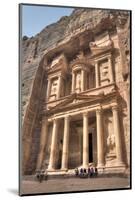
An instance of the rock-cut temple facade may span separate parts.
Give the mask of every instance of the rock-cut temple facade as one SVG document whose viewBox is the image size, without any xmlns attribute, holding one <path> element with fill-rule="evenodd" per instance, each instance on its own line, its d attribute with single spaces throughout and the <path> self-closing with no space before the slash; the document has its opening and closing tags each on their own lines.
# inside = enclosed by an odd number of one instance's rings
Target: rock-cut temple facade
<svg viewBox="0 0 135 200">
<path fill-rule="evenodd" d="M 71 173 L 77 167 L 81 167 L 88 168 L 89 165 L 97 166 L 99 171 L 110 172 L 120 172 L 124 173 L 130 169 L 130 12 L 126 11 L 115 11 L 84 9 L 75 9 L 70 17 L 64 17 L 57 23 L 45 28 L 42 32 L 32 38 L 25 38 L 22 42 L 22 133 L 22 168 L 23 174 L 33 174 L 38 170 L 43 169 L 50 173 Z M 51 43 L 46 46 L 46 41 Z"/>
</svg>

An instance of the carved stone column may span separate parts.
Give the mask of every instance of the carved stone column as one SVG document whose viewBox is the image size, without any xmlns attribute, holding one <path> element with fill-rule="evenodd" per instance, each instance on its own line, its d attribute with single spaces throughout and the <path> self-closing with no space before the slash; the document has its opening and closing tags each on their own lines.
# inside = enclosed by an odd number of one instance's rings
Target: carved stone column
<svg viewBox="0 0 135 200">
<path fill-rule="evenodd" d="M 122 143 L 121 139 L 120 126 L 118 112 L 118 108 L 117 104 L 113 104 L 115 105 L 112 105 L 113 121 L 114 130 L 115 138 L 116 149 L 117 163 L 119 165 L 123 165 L 124 163 L 123 164 L 122 151 Z"/>
<path fill-rule="evenodd" d="M 70 117 L 69 116 L 65 116 L 64 123 L 64 132 L 63 141 L 63 145 L 62 160 L 62 168 L 61 166 L 62 170 L 67 170 L 68 168 L 68 153 L 69 139 L 69 127 L 70 129 L 69 125 L 70 121 L 69 119 Z"/>
<path fill-rule="evenodd" d="M 55 169 L 55 153 L 57 146 L 56 148 L 57 144 L 57 140 L 58 126 L 58 119 L 54 119 L 53 124 L 52 139 L 51 145 L 50 158 L 49 163 L 48 170 L 52 170 Z"/>
<path fill-rule="evenodd" d="M 100 85 L 99 78 L 99 69 L 98 62 L 96 62 L 95 65 L 95 73 L 96 83 L 96 87 L 97 89 Z"/>
<path fill-rule="evenodd" d="M 43 160 L 44 158 L 44 154 L 47 141 L 48 127 L 48 122 L 47 118 L 44 118 L 42 121 L 42 126 L 40 140 L 39 155 L 38 153 L 37 167 L 36 166 L 37 170 L 41 169 Z"/>
<path fill-rule="evenodd" d="M 47 100 L 49 100 L 50 92 L 51 88 L 51 84 L 52 82 L 50 78 L 48 80 L 47 93 Z"/>
<path fill-rule="evenodd" d="M 75 81 L 76 77 L 75 79 L 75 73 L 76 72 L 72 71 L 72 93 L 76 92 L 75 91 L 75 83 L 76 79 Z"/>
<path fill-rule="evenodd" d="M 85 74 L 85 70 L 82 69 L 81 72 L 81 91 L 82 93 L 85 89 L 85 81 L 86 79 Z"/>
<path fill-rule="evenodd" d="M 57 99 L 60 98 L 61 92 L 62 78 L 61 74 L 58 78 L 58 82 L 57 95 Z"/>
<path fill-rule="evenodd" d="M 87 113 L 83 113 L 83 167 L 86 168 L 88 167 L 89 161 L 89 148 L 88 133 L 88 113 L 86 112 Z"/>
<path fill-rule="evenodd" d="M 113 69 L 112 64 L 111 56 L 108 57 L 109 71 L 110 83 L 113 83 L 114 81 Z"/>
<path fill-rule="evenodd" d="M 102 112 L 101 108 L 100 108 L 96 110 L 96 114 L 97 126 L 97 163 L 99 168 L 103 168 L 104 166 L 104 141 L 103 128 L 102 113 Z"/>
</svg>

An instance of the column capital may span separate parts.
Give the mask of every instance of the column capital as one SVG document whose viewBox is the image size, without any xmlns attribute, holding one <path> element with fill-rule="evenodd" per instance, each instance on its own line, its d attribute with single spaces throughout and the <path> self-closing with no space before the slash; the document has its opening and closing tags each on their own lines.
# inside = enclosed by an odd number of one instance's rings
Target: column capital
<svg viewBox="0 0 135 200">
<path fill-rule="evenodd" d="M 58 120 L 58 118 L 54 118 L 53 121 L 55 124 Z"/>
<path fill-rule="evenodd" d="M 66 120 L 71 118 L 71 115 L 66 115 L 65 114 L 64 119 L 66 119 Z"/>
<path fill-rule="evenodd" d="M 63 74 L 59 74 L 58 77 L 58 78 L 62 78 L 65 79 L 65 76 Z"/>
<path fill-rule="evenodd" d="M 96 114 L 102 114 L 102 110 L 103 112 L 102 108 L 97 108 L 96 110 Z"/>
<path fill-rule="evenodd" d="M 112 56 L 111 54 L 107 56 L 108 60 L 111 60 Z"/>
<path fill-rule="evenodd" d="M 88 67 L 84 67 L 80 69 L 82 70 L 80 71 L 88 72 L 90 70 L 86 68 Z"/>
<path fill-rule="evenodd" d="M 42 123 L 47 122 L 48 122 L 48 119 L 45 115 L 42 119 Z"/>
<path fill-rule="evenodd" d="M 86 116 L 87 117 L 88 116 L 88 112 L 87 111 L 83 113 L 84 118 Z"/>
<path fill-rule="evenodd" d="M 48 76 L 47 81 L 51 81 L 52 77 L 49 77 Z"/>
<path fill-rule="evenodd" d="M 118 104 L 114 103 L 116 104 L 113 104 L 111 105 L 112 109 L 112 111 L 118 111 Z"/>
<path fill-rule="evenodd" d="M 99 60 L 95 60 L 95 64 L 98 64 Z"/>
</svg>

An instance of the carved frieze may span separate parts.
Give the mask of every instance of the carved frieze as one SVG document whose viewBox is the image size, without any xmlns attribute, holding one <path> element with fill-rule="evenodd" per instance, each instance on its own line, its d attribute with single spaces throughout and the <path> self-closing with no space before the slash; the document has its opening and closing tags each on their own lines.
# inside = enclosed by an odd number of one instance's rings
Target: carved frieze
<svg viewBox="0 0 135 200">
<path fill-rule="evenodd" d="M 109 64 L 107 59 L 105 60 L 99 64 L 100 72 L 100 85 L 103 86 L 109 84 L 110 80 L 109 73 Z"/>
</svg>

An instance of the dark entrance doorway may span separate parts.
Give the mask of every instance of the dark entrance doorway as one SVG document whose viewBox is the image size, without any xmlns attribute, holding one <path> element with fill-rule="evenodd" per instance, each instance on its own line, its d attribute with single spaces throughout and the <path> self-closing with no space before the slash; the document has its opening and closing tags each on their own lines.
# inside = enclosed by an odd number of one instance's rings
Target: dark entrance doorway
<svg viewBox="0 0 135 200">
<path fill-rule="evenodd" d="M 93 148 L 92 137 L 92 133 L 89 133 L 89 163 L 93 162 Z"/>
</svg>

